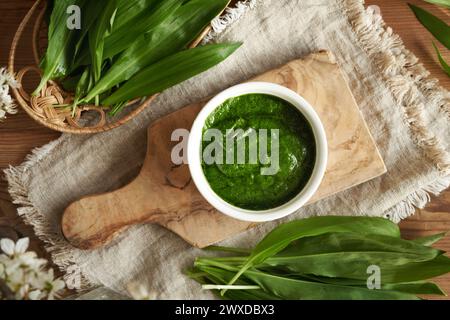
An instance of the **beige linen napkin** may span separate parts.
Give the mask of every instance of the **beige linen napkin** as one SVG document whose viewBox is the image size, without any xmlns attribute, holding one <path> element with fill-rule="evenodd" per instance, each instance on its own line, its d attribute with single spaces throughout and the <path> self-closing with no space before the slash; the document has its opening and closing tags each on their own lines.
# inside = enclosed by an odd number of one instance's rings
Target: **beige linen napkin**
<svg viewBox="0 0 450 320">
<path fill-rule="evenodd" d="M 230 11 L 225 19 L 215 22 L 215 31 L 209 36 L 214 42 L 243 41 L 243 47 L 229 59 L 217 67 L 165 92 L 142 114 L 128 124 L 110 132 L 89 136 L 64 135 L 58 140 L 35 151 L 22 166 L 10 169 L 6 172 L 10 185 L 10 191 L 16 203 L 20 205 L 19 214 L 34 227 L 38 236 L 46 242 L 56 264 L 66 272 L 66 279 L 73 288 L 85 288 L 95 285 L 103 285 L 124 293 L 127 284 L 136 281 L 145 284 L 161 298 L 202 298 L 211 296 L 183 274 L 183 270 L 192 264 L 194 257 L 203 254 L 160 226 L 144 225 L 131 228 L 107 247 L 93 251 L 81 251 L 70 246 L 61 235 L 60 222 L 62 212 L 69 203 L 89 194 L 110 191 L 127 183 L 139 172 L 146 148 L 146 128 L 154 120 L 189 103 L 198 101 L 265 71 L 321 49 L 328 49 L 334 53 L 346 76 L 355 97 L 388 168 L 388 173 L 378 178 L 303 209 L 288 219 L 298 219 L 313 215 L 352 215 L 385 216 L 397 221 L 413 213 L 415 207 L 424 206 L 428 200 L 428 192 L 437 193 L 449 185 L 450 154 L 449 94 L 432 79 L 428 79 L 426 71 L 373 9 L 365 10 L 362 0 L 268 0 L 242 2 L 237 10 Z M 227 241 L 226 245 L 249 246 L 262 237 L 276 223 L 267 223 Z"/>
</svg>

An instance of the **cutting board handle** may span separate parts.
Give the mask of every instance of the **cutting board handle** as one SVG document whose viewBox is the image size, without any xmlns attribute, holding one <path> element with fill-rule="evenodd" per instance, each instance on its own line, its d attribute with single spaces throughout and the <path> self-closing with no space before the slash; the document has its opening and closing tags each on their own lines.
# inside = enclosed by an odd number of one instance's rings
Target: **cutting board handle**
<svg viewBox="0 0 450 320">
<path fill-rule="evenodd" d="M 146 212 L 145 218 L 150 220 L 150 215 L 152 203 L 151 197 L 142 193 L 142 189 L 139 187 L 140 183 L 139 176 L 135 181 L 120 189 L 110 193 L 103 194 L 85 197 L 71 204 L 64 212 L 62 223 L 62 228 L 65 238 L 75 246 L 82 249 L 91 248 L 97 243 L 106 243 L 118 232 L 128 225 L 129 212 L 136 216 L 136 220 L 143 219 L 142 214 Z"/>
<path fill-rule="evenodd" d="M 115 235 L 131 225 L 143 223 L 155 223 L 164 224 L 185 214 L 185 210 L 191 206 L 191 198 L 179 186 L 169 184 L 156 186 L 151 182 L 154 177 L 148 176 L 144 170 L 135 180 L 125 187 L 109 193 L 85 197 L 71 204 L 64 212 L 62 222 L 63 233 L 67 240 L 76 247 L 82 249 L 92 249 L 108 243 Z M 190 177 L 187 166 L 175 167 L 167 176 L 168 181 L 172 175 Z"/>
</svg>

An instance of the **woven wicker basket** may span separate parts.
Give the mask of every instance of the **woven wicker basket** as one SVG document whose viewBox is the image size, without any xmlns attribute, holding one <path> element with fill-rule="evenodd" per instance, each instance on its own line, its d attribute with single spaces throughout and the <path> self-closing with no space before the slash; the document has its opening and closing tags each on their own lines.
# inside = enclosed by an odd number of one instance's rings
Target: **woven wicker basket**
<svg viewBox="0 0 450 320">
<path fill-rule="evenodd" d="M 49 81 L 46 86 L 42 89 L 39 96 L 31 96 L 21 87 L 12 91 L 19 105 L 35 120 L 41 124 L 51 129 L 61 132 L 80 134 L 89 134 L 107 131 L 118 127 L 126 123 L 135 117 L 147 107 L 156 98 L 157 94 L 143 99 L 140 99 L 130 102 L 118 116 L 114 117 L 109 117 L 106 113 L 104 107 L 90 105 L 80 106 L 74 115 L 70 108 L 55 108 L 54 105 L 70 104 L 73 100 L 73 93 L 65 92 L 55 81 Z M 27 72 L 35 72 L 41 75 L 41 71 L 38 67 L 40 59 L 40 47 L 39 40 L 43 25 L 43 19 L 46 9 L 46 0 L 37 0 L 22 21 L 17 30 L 12 43 L 9 58 L 9 70 L 12 74 L 16 74 L 15 65 L 16 50 L 26 27 L 30 24 L 33 17 L 36 16 L 33 27 L 32 44 L 35 66 L 30 66 L 22 69 L 17 72 L 17 79 L 20 83 Z M 196 47 L 210 30 L 209 25 L 194 42 L 190 46 L 191 48 Z"/>
</svg>

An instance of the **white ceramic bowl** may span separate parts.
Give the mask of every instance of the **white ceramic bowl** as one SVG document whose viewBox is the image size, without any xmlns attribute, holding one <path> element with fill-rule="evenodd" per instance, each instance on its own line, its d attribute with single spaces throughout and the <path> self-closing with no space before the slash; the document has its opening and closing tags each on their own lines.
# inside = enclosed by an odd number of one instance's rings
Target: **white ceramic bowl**
<svg viewBox="0 0 450 320">
<path fill-rule="evenodd" d="M 270 83 L 262 82 L 249 82 L 232 87 L 222 92 L 209 101 L 199 114 L 194 122 L 190 135 L 188 143 L 188 159 L 190 171 L 194 182 L 200 192 L 207 201 L 219 211 L 231 217 L 239 220 L 257 222 L 272 221 L 286 216 L 293 213 L 305 205 L 317 190 L 322 180 L 326 169 L 328 153 L 326 134 L 320 119 L 315 111 L 307 101 L 295 92 L 282 86 Z M 202 137 L 203 128 L 206 120 L 211 113 L 224 102 L 230 98 L 248 94 L 256 94 L 266 94 L 278 97 L 288 102 L 297 108 L 309 122 L 312 128 L 315 139 L 316 149 L 316 159 L 314 168 L 311 176 L 307 184 L 299 193 L 299 194 L 288 202 L 278 207 L 272 209 L 257 211 L 243 209 L 229 204 L 216 194 L 210 186 L 203 172 L 201 157 Z"/>
</svg>

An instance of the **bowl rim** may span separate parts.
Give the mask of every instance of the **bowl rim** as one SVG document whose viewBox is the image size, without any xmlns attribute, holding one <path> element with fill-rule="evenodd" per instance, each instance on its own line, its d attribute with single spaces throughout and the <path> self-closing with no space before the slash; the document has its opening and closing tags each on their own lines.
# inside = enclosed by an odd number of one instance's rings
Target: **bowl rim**
<svg viewBox="0 0 450 320">
<path fill-rule="evenodd" d="M 277 84 L 266 82 L 259 82 L 255 81 L 233 86 L 223 91 L 210 100 L 203 108 L 195 119 L 190 132 L 187 149 L 189 169 L 193 180 L 198 190 L 207 201 L 220 212 L 228 216 L 242 221 L 257 222 L 273 221 L 287 216 L 295 212 L 308 202 L 318 189 L 323 178 L 326 170 L 328 158 L 328 147 L 326 135 L 324 127 L 318 115 L 312 106 L 301 96 L 292 90 Z M 295 197 L 284 204 L 275 208 L 264 210 L 249 210 L 237 207 L 227 202 L 214 192 L 209 183 L 204 173 L 201 163 L 201 150 L 204 124 L 209 115 L 223 103 L 230 98 L 241 96 L 247 94 L 265 94 L 275 96 L 288 102 L 297 108 L 307 120 L 312 128 L 315 139 L 316 147 L 316 158 L 314 167 L 310 179 L 304 187 Z"/>
</svg>

